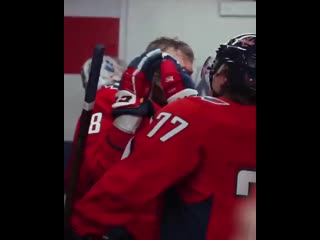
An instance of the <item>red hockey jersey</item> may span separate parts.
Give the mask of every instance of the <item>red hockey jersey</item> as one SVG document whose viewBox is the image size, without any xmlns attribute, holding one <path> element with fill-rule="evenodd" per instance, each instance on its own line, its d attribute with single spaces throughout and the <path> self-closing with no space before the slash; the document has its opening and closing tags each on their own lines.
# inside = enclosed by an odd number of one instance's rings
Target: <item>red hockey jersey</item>
<svg viewBox="0 0 320 240">
<path fill-rule="evenodd" d="M 74 228 L 86 232 L 90 232 L 93 225 L 102 229 L 108 226 L 127 224 L 132 217 L 132 213 L 146 211 L 144 206 L 159 199 L 166 190 L 173 186 L 174 197 L 165 202 L 162 219 L 161 240 L 168 240 L 192 239 L 201 240 L 227 240 L 232 236 L 234 208 L 249 194 L 250 187 L 256 180 L 256 106 L 240 105 L 229 101 L 208 97 L 190 97 L 173 102 L 157 113 L 153 122 L 136 134 L 130 145 L 131 153 L 126 159 L 117 162 L 90 190 L 75 206 L 75 217 L 71 220 Z"/>
<path fill-rule="evenodd" d="M 86 146 L 78 180 L 76 188 L 74 202 L 78 202 L 100 178 L 116 161 L 120 160 L 126 145 L 132 136 L 131 134 L 124 133 L 113 126 L 112 107 L 111 107 L 115 100 L 115 95 L 119 89 L 112 87 L 102 87 L 97 93 L 86 143 Z M 142 239 L 149 239 L 155 235 L 159 235 L 158 208 L 156 204 L 152 203 L 148 208 L 147 214 L 130 214 L 131 221 L 126 224 L 125 227 L 137 240 Z M 98 235 L 106 230 L 106 227 L 102 231 L 94 225 L 92 231 L 86 234 Z M 149 124 L 150 119 L 145 117 L 137 130 L 139 131 Z M 70 170 L 69 166 L 67 173 L 66 183 L 69 183 Z M 78 124 L 74 139 L 76 139 L 79 129 L 79 122 Z M 153 103 L 153 106 L 156 112 L 160 107 Z M 72 161 L 73 157 L 69 160 Z"/>
</svg>

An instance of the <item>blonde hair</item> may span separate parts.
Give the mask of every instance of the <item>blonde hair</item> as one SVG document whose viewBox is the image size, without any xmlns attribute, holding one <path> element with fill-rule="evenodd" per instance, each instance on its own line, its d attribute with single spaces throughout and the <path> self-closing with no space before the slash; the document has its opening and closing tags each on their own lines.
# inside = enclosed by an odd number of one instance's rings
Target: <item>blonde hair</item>
<svg viewBox="0 0 320 240">
<path fill-rule="evenodd" d="M 173 38 L 163 36 L 158 38 L 157 38 L 148 44 L 146 51 L 148 52 L 153 50 L 159 48 L 163 51 L 167 50 L 168 48 L 172 48 L 175 50 L 179 50 L 187 57 L 189 61 L 193 62 L 194 60 L 194 53 L 191 47 L 185 42 L 178 39 L 177 37 Z M 161 75 L 160 70 L 159 68 L 158 70 L 156 70 L 153 76 L 152 85 L 151 97 L 158 105 L 163 106 L 167 104 L 167 101 L 163 93 L 162 84 L 161 86 L 160 79 Z"/>
<path fill-rule="evenodd" d="M 187 56 L 189 60 L 193 62 L 194 60 L 194 53 L 190 45 L 185 42 L 178 39 L 177 37 L 173 38 L 165 37 L 164 36 L 156 39 L 149 43 L 149 44 L 146 49 L 146 51 L 149 51 L 159 48 L 163 51 L 170 47 L 174 48 L 176 50 L 180 50 L 183 54 Z"/>
</svg>

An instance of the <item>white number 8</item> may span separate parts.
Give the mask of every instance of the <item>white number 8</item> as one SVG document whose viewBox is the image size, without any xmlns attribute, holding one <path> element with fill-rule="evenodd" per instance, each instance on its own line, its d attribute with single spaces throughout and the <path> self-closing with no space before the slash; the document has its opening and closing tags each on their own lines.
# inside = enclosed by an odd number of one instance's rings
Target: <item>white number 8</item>
<svg viewBox="0 0 320 240">
<path fill-rule="evenodd" d="M 96 113 L 92 115 L 89 128 L 88 133 L 89 134 L 99 133 L 101 126 L 102 114 L 103 113 L 100 112 Z"/>
</svg>

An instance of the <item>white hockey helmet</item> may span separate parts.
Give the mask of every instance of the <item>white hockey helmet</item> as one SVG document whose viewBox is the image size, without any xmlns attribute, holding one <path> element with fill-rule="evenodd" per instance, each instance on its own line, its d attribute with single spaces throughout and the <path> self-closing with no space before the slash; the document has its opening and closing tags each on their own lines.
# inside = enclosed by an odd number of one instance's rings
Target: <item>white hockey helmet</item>
<svg viewBox="0 0 320 240">
<path fill-rule="evenodd" d="M 109 85 L 114 83 L 115 82 L 119 82 L 126 67 L 124 62 L 118 59 L 108 56 L 104 55 L 103 60 L 101 67 L 100 76 L 98 84 L 98 89 L 105 85 Z M 87 84 L 89 77 L 90 70 L 91 64 L 92 59 L 91 58 L 86 61 L 82 67 L 81 74 L 81 78 L 83 87 L 85 88 Z"/>
</svg>

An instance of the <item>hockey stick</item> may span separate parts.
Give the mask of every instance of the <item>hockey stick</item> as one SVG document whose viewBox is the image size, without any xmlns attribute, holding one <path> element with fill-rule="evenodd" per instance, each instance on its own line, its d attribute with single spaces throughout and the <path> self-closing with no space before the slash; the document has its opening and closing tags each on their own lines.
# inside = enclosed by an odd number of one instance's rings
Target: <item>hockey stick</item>
<svg viewBox="0 0 320 240">
<path fill-rule="evenodd" d="M 82 160 L 89 127 L 97 89 L 103 57 L 105 49 L 103 45 L 97 45 L 94 49 L 92 59 L 90 72 L 87 86 L 86 87 L 83 109 L 80 118 L 80 126 L 74 156 L 75 156 L 72 164 L 71 169 L 69 185 L 66 191 L 65 207 L 64 218 L 64 225 L 67 230 L 70 226 L 70 218 L 72 210 L 73 195 L 77 181 Z"/>
</svg>

